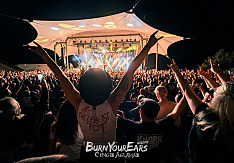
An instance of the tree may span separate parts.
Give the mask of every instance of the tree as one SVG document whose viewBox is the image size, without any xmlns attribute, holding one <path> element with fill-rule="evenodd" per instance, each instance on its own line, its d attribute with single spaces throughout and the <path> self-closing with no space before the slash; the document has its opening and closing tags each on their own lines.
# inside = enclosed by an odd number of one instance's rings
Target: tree
<svg viewBox="0 0 234 163">
<path fill-rule="evenodd" d="M 229 71 L 234 72 L 234 49 L 230 52 L 226 51 L 223 49 L 219 50 L 214 56 L 209 56 L 207 60 L 205 60 L 205 62 L 198 66 L 201 67 L 205 70 L 209 69 L 210 67 L 210 59 L 212 60 L 214 64 L 219 64 L 222 70 L 226 72 Z"/>
</svg>

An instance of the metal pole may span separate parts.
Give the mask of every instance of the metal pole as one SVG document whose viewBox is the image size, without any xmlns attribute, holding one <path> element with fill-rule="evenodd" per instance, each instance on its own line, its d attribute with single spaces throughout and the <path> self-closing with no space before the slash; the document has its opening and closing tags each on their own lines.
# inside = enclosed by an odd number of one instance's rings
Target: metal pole
<svg viewBox="0 0 234 163">
<path fill-rule="evenodd" d="M 147 69 L 149 66 L 149 62 L 148 55 L 150 54 L 147 54 L 145 60 L 145 65 L 144 70 L 146 66 L 146 62 L 147 64 Z M 147 41 L 145 45 L 146 45 L 149 40 L 150 39 L 145 40 Z"/>
<path fill-rule="evenodd" d="M 144 46 L 144 41 L 143 43 L 144 40 L 142 36 L 141 39 L 141 45 L 140 52 L 142 50 Z M 140 71 L 142 71 L 143 70 L 144 62 L 145 61 L 143 61 L 140 67 Z M 137 55 L 139 55 L 138 53 Z"/>
<path fill-rule="evenodd" d="M 67 65 L 67 69 L 71 68 L 70 67 L 68 57 L 68 53 L 67 46 L 67 42 L 65 42 L 65 56 L 67 56 L 67 63 L 66 61 Z"/>
<path fill-rule="evenodd" d="M 156 68 L 155 66 L 157 72 L 158 62 L 158 42 L 156 45 L 156 54 L 155 59 L 156 57 L 156 64 L 155 62 Z"/>
<path fill-rule="evenodd" d="M 99 37 L 111 37 L 126 36 L 140 36 L 142 40 L 143 38 L 143 36 L 139 33 L 137 34 L 123 34 L 117 35 L 119 34 L 115 35 L 105 35 L 91 36 L 76 37 L 67 37 L 66 41 L 65 41 L 66 43 L 69 39 L 84 38 L 92 38 L 96 37 L 94 38 Z"/>
<path fill-rule="evenodd" d="M 54 46 L 54 59 L 56 64 L 57 64 L 56 51 L 57 42 Z"/>
</svg>

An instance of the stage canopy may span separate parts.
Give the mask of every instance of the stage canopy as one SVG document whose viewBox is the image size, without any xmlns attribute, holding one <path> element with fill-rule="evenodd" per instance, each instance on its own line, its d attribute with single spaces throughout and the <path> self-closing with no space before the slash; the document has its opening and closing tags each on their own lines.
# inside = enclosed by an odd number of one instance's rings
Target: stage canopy
<svg viewBox="0 0 234 163">
<path fill-rule="evenodd" d="M 54 50 L 54 45 L 59 42 L 72 41 L 66 38 L 79 37 L 74 41 L 85 43 L 95 42 L 99 43 L 106 42 L 110 43 L 119 42 L 124 42 L 139 41 L 139 39 L 145 40 L 141 45 L 143 46 L 146 42 L 150 35 L 157 30 L 150 26 L 145 23 L 140 19 L 132 12 L 123 12 L 118 14 L 103 17 L 88 19 L 79 20 L 57 21 L 48 21 L 32 20 L 34 21 L 29 23 L 38 31 L 38 36 L 35 41 L 39 43 L 44 47 L 49 49 Z M 157 37 L 164 36 L 164 38 L 159 41 L 158 47 L 154 46 L 150 52 L 151 53 L 159 52 L 158 53 L 163 55 L 167 55 L 167 48 L 173 43 L 183 39 L 184 38 L 174 35 L 160 31 L 157 33 Z M 67 55 L 72 55 L 77 54 L 77 47 L 68 44 Z M 61 52 L 59 45 L 55 50 L 60 56 Z"/>
</svg>

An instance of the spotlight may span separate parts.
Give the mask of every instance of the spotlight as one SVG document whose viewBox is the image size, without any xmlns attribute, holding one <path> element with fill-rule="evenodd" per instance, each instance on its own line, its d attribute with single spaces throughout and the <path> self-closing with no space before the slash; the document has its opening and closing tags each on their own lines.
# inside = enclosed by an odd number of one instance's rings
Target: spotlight
<svg viewBox="0 0 234 163">
<path fill-rule="evenodd" d="M 55 27 L 51 27 L 52 30 L 57 30 L 55 31 L 61 30 L 59 28 Z"/>
<path fill-rule="evenodd" d="M 85 25 L 79 25 L 79 28 L 85 28 Z"/>
<path fill-rule="evenodd" d="M 105 40 L 106 43 L 109 41 Z"/>
<path fill-rule="evenodd" d="M 103 48 L 102 53 L 106 53 L 106 50 L 104 49 Z"/>
<path fill-rule="evenodd" d="M 114 22 L 106 22 L 104 26 L 105 28 L 114 29 L 116 28 L 116 26 Z"/>
<path fill-rule="evenodd" d="M 95 24 L 91 25 L 97 27 L 101 27 L 101 25 Z"/>
<path fill-rule="evenodd" d="M 129 27 L 133 27 L 134 25 L 130 23 L 128 23 L 127 26 Z"/>
</svg>

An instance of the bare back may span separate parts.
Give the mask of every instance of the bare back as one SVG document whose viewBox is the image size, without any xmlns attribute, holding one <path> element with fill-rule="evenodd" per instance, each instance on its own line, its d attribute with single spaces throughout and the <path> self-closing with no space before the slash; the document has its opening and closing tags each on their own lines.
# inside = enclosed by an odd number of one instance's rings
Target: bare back
<svg viewBox="0 0 234 163">
<path fill-rule="evenodd" d="M 170 113 L 172 112 L 176 105 L 176 103 L 169 101 L 162 101 L 158 103 L 160 107 L 160 110 L 156 118 L 156 120 L 158 120 L 164 118 Z"/>
</svg>

